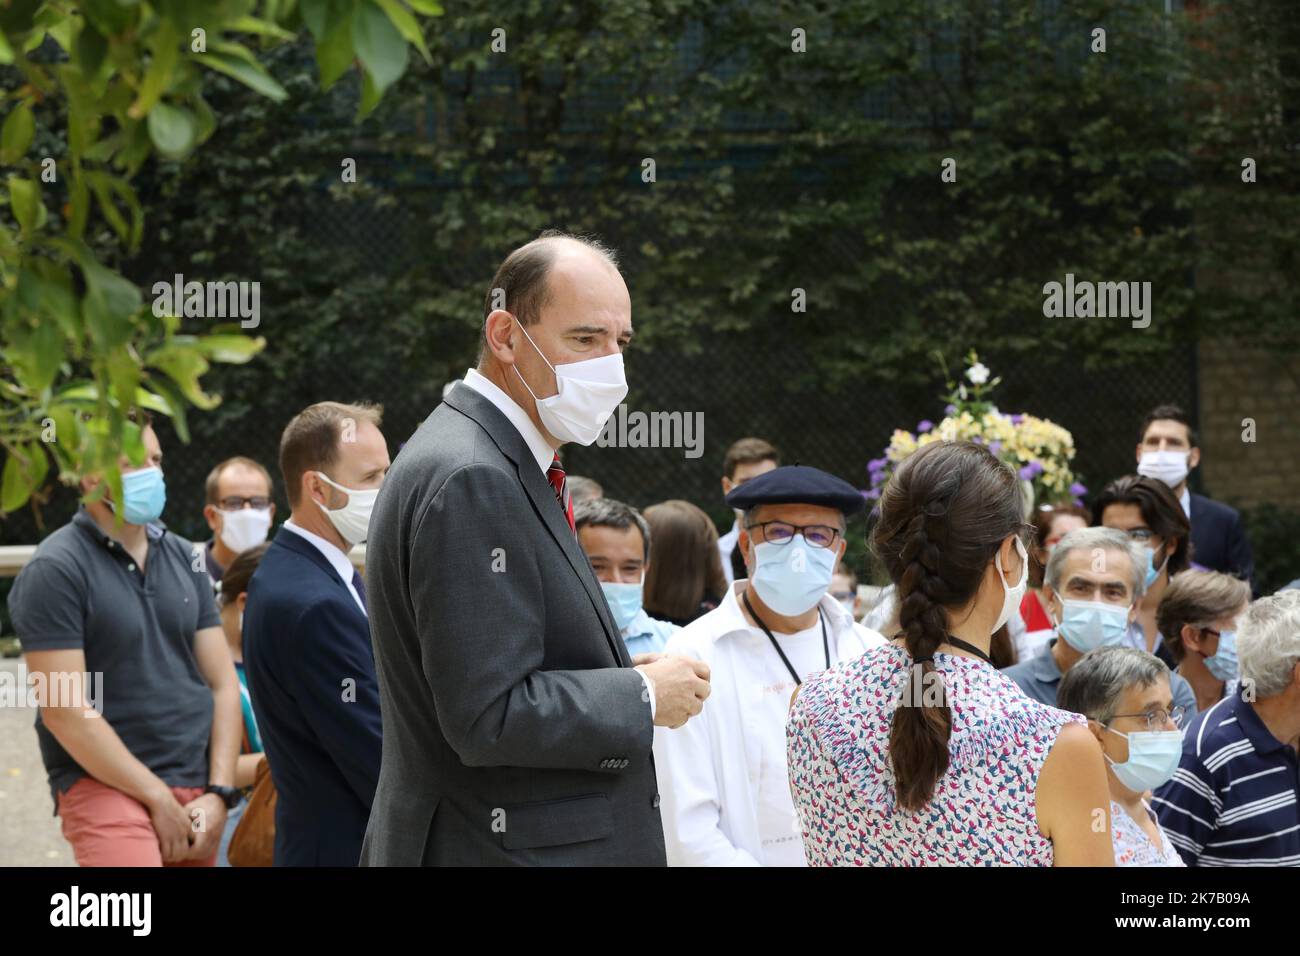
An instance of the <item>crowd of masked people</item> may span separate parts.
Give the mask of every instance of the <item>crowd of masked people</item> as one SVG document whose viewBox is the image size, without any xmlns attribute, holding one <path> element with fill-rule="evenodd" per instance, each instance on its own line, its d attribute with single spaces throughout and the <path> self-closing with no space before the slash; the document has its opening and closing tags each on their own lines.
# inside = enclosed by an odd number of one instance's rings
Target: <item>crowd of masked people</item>
<svg viewBox="0 0 1300 956">
<path fill-rule="evenodd" d="M 757 437 L 735 441 L 722 459 L 721 490 L 736 519 L 722 534 L 696 504 L 673 499 L 638 510 L 589 479 L 567 475 L 573 525 L 630 656 L 683 655 L 707 663 L 711 691 L 701 713 L 679 728 L 654 727 L 653 751 L 667 859 L 672 865 L 943 864 L 1300 865 L 1300 579 L 1273 595 L 1254 595 L 1251 549 L 1238 512 L 1187 487 L 1202 451 L 1182 410 L 1163 405 L 1144 418 L 1137 435 L 1135 472 L 1109 482 L 1087 507 L 1038 507 L 1027 525 L 1019 482 L 982 447 L 937 442 L 918 451 L 896 471 L 869 522 L 870 548 L 890 583 L 867 589 L 844 558 L 846 522 L 868 504 L 856 488 L 813 467 L 783 465 L 776 447 Z M 55 811 L 80 866 L 356 865 L 385 747 L 364 577 L 349 555 L 367 536 L 370 511 L 390 465 L 379 406 L 323 402 L 304 409 L 283 430 L 277 467 L 291 513 L 278 525 L 271 470 L 246 456 L 218 462 L 206 479 L 204 514 L 212 538 L 194 545 L 165 529 L 163 452 L 148 419 L 139 415 L 148 460 L 137 466 L 123 458 L 121 500 L 83 480 L 84 502 L 70 523 L 44 540 L 13 586 L 8 605 L 31 674 L 99 673 L 101 720 L 83 720 L 90 697 L 40 707 L 36 727 Z M 925 812 L 946 800 L 952 813 Z"/>
</svg>

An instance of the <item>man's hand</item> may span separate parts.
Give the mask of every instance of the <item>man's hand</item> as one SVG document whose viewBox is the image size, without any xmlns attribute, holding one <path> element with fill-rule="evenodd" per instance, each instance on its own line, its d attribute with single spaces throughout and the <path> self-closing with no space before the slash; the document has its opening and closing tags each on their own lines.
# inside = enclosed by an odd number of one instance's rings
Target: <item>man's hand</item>
<svg viewBox="0 0 1300 956">
<path fill-rule="evenodd" d="M 190 846 L 184 855 L 184 859 L 204 860 L 215 854 L 219 847 L 227 816 L 227 809 L 224 802 L 216 794 L 208 793 L 200 795 L 185 805 L 183 811 L 187 816 Z"/>
<path fill-rule="evenodd" d="M 637 669 L 645 672 L 651 680 L 655 691 L 655 725 L 676 729 L 684 725 L 689 718 L 701 712 L 704 701 L 711 691 L 709 666 L 701 660 L 673 655 L 659 655 L 656 659 L 644 664 L 637 665 Z"/>
<path fill-rule="evenodd" d="M 639 667 L 643 665 L 651 663 L 666 656 L 660 652 L 651 652 L 636 655 L 632 657 L 632 662 L 634 667 Z"/>
<path fill-rule="evenodd" d="M 168 788 L 164 786 L 146 804 L 154 831 L 158 837 L 163 863 L 178 862 L 188 857 L 190 852 L 191 822 L 187 808 L 182 806 Z"/>
</svg>

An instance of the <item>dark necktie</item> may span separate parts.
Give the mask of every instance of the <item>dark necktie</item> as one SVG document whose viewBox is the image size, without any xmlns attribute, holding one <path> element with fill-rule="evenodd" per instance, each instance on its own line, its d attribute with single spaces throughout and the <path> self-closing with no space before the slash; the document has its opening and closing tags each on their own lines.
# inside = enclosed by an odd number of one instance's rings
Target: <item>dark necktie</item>
<svg viewBox="0 0 1300 956">
<path fill-rule="evenodd" d="M 360 599 L 362 606 L 368 612 L 368 605 L 365 588 L 363 580 L 358 571 L 355 568 L 351 583 Z"/>
<path fill-rule="evenodd" d="M 558 452 L 554 457 L 551 465 L 547 471 L 547 478 L 554 490 L 559 504 L 564 514 L 570 530 L 576 534 L 573 510 L 571 498 L 567 491 L 566 473 L 561 463 Z"/>
</svg>

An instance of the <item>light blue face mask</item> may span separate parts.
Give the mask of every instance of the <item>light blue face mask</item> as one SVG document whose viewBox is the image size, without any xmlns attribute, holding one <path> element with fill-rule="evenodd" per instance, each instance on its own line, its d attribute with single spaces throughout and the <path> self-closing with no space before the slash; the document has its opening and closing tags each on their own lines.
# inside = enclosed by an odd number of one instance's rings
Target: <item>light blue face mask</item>
<svg viewBox="0 0 1300 956">
<path fill-rule="evenodd" d="M 1217 680 L 1226 682 L 1234 680 L 1238 677 L 1239 665 L 1236 646 L 1235 631 L 1227 630 L 1219 632 L 1219 640 L 1215 655 L 1204 657 L 1204 662 L 1208 670 Z"/>
<path fill-rule="evenodd" d="M 1183 750 L 1183 736 L 1181 731 L 1156 731 L 1134 732 L 1126 734 L 1108 727 L 1108 731 L 1128 738 L 1129 756 L 1125 762 L 1117 762 L 1106 755 L 1112 769 L 1121 783 L 1131 790 L 1139 793 L 1160 787 L 1171 779 L 1179 765 Z"/>
<path fill-rule="evenodd" d="M 1056 632 L 1074 649 L 1085 654 L 1099 647 L 1115 645 L 1122 642 L 1127 632 L 1129 607 L 1094 601 L 1062 600 L 1063 616 Z"/>
<path fill-rule="evenodd" d="M 1154 551 L 1147 548 L 1148 560 L 1145 577 L 1145 588 L 1148 589 L 1153 585 L 1167 564 L 1169 559 L 1168 553 L 1159 568 L 1156 568 L 1154 561 Z"/>
<path fill-rule="evenodd" d="M 620 631 L 625 630 L 642 610 L 643 600 L 643 582 L 621 583 L 600 582 L 603 591 L 616 623 Z"/>
<path fill-rule="evenodd" d="M 758 595 L 765 604 L 777 613 L 787 617 L 800 615 L 814 607 L 830 587 L 838 549 L 813 547 L 807 544 L 802 534 L 797 534 L 784 545 L 767 542 L 758 543 L 753 549 L 755 566 L 752 575 L 752 580 Z"/>
<path fill-rule="evenodd" d="M 166 489 L 161 469 L 153 467 L 122 474 L 123 501 L 122 516 L 127 523 L 139 525 L 147 524 L 157 520 L 164 509 L 166 498 Z M 109 506 L 114 507 L 110 501 Z"/>
</svg>

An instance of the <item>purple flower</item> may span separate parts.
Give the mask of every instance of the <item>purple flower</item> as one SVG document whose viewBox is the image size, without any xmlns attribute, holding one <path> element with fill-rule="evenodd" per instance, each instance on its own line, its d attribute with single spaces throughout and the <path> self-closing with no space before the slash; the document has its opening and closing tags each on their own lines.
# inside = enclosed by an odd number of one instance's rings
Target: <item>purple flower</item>
<svg viewBox="0 0 1300 956">
<path fill-rule="evenodd" d="M 956 406 L 952 404 L 945 405 L 944 411 L 946 416 L 950 416 L 955 414 L 957 410 Z"/>
<path fill-rule="evenodd" d="M 864 498 L 868 500 L 878 500 L 881 495 L 881 490 L 878 488 L 872 488 L 861 492 Z"/>
<path fill-rule="evenodd" d="M 1016 413 L 1009 416 L 1010 420 L 1013 425 L 1018 425 L 1022 423 L 1024 419 L 1024 415 L 1020 413 Z"/>
<path fill-rule="evenodd" d="M 989 451 L 996 456 L 1000 454 L 1002 447 L 1002 443 L 996 440 L 989 443 Z"/>
<path fill-rule="evenodd" d="M 888 459 L 884 457 L 869 460 L 867 465 L 867 469 L 870 474 L 876 475 L 884 471 L 888 465 Z"/>
<path fill-rule="evenodd" d="M 934 423 L 927 419 L 918 423 L 917 428 L 917 433 L 925 433 L 930 431 L 934 427 Z"/>
<path fill-rule="evenodd" d="M 1031 481 L 1035 477 L 1044 471 L 1043 465 L 1037 460 L 1030 462 L 1021 468 L 1019 472 L 1019 476 L 1022 480 Z"/>
<path fill-rule="evenodd" d="M 1088 489 L 1078 481 L 1069 486 L 1069 493 L 1077 499 L 1080 499 L 1087 494 Z"/>
</svg>

